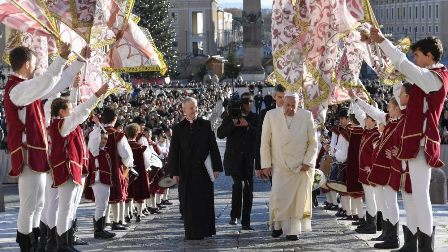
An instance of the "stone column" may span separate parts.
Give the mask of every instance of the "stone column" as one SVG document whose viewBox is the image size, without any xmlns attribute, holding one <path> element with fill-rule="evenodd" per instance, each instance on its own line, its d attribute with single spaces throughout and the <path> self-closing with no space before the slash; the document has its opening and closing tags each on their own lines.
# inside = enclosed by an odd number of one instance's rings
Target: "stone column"
<svg viewBox="0 0 448 252">
<path fill-rule="evenodd" d="M 265 73 L 262 64 L 263 49 L 262 42 L 262 25 L 263 27 L 261 8 L 261 0 L 244 0 L 243 7 L 242 17 L 243 27 L 243 33 L 244 55 L 243 61 L 242 76 L 245 81 L 261 81 L 265 79 Z"/>
</svg>

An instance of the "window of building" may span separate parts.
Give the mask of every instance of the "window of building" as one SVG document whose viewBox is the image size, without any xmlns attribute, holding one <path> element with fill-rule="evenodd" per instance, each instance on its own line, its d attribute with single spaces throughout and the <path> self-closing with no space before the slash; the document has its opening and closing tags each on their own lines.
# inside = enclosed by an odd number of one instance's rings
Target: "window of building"
<svg viewBox="0 0 448 252">
<path fill-rule="evenodd" d="M 203 12 L 192 12 L 192 33 L 196 35 L 202 35 L 204 32 L 203 28 L 204 24 L 203 17 Z"/>
<path fill-rule="evenodd" d="M 394 17 L 394 8 L 392 8 L 391 11 L 391 18 L 393 21 Z"/>
<path fill-rule="evenodd" d="M 415 10 L 415 18 L 418 18 L 418 8 L 416 5 Z"/>
<path fill-rule="evenodd" d="M 439 27 L 437 26 L 435 26 L 435 32 L 438 33 L 439 31 Z"/>
<path fill-rule="evenodd" d="M 431 19 L 432 17 L 432 7 L 430 4 L 428 7 L 428 18 Z"/>
<path fill-rule="evenodd" d="M 421 6 L 421 18 L 424 19 L 425 17 L 425 6 Z"/>
<path fill-rule="evenodd" d="M 383 9 L 381 9 L 380 12 L 380 17 L 382 20 L 384 16 L 383 15 Z"/>
<path fill-rule="evenodd" d="M 428 32 L 431 33 L 432 31 L 432 26 L 428 26 Z"/>
<path fill-rule="evenodd" d="M 436 5 L 435 8 L 435 18 L 438 19 L 439 17 L 439 5 Z"/>
<path fill-rule="evenodd" d="M 421 32 L 424 33 L 425 31 L 425 27 L 423 25 L 421 28 Z"/>
<path fill-rule="evenodd" d="M 406 19 L 406 9 L 404 6 L 402 9 L 402 17 L 401 15 L 402 19 Z"/>
<path fill-rule="evenodd" d="M 390 18 L 389 17 L 389 13 L 387 8 L 386 10 L 386 19 Z"/>
<path fill-rule="evenodd" d="M 412 17 L 412 7 L 409 7 L 408 16 L 409 19 L 413 18 Z"/>
<path fill-rule="evenodd" d="M 203 50 L 203 42 L 201 41 L 197 42 L 197 41 L 193 42 L 192 43 L 192 47 L 193 51 L 192 49 L 194 55 L 196 56 L 198 55 L 202 55 L 204 53 Z"/>
</svg>

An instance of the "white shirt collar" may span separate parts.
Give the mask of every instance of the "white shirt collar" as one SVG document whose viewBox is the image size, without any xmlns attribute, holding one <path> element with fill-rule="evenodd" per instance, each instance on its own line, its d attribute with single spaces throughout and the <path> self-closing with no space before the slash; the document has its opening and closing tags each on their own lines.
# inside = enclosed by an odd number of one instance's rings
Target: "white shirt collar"
<svg viewBox="0 0 448 252">
<path fill-rule="evenodd" d="M 425 67 L 428 69 L 434 69 L 443 67 L 444 65 L 440 63 L 436 63 L 432 65 Z"/>
<path fill-rule="evenodd" d="M 22 79 L 24 80 L 28 80 L 28 78 L 26 78 L 23 76 L 15 72 L 13 72 L 12 75 Z"/>
</svg>

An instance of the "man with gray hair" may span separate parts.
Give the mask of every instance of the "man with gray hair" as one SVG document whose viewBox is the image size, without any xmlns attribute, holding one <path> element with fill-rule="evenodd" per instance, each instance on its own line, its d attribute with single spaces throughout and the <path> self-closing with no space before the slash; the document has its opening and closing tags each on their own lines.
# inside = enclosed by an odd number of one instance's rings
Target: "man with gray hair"
<svg viewBox="0 0 448 252">
<path fill-rule="evenodd" d="M 185 118 L 173 127 L 173 132 L 171 140 L 168 161 L 168 166 L 172 176 L 179 183 L 179 196 L 182 204 L 181 211 L 184 222 L 186 240 L 199 240 L 216 234 L 215 223 L 214 198 L 214 186 L 205 166 L 205 162 L 208 156 L 210 156 L 214 179 L 218 177 L 219 173 L 223 170 L 222 165 L 221 158 L 214 133 L 212 129 L 210 121 L 198 117 L 198 108 L 196 99 L 188 97 L 182 103 L 183 111 Z"/>
<path fill-rule="evenodd" d="M 312 114 L 306 110 L 298 108 L 299 100 L 297 93 L 286 92 L 283 107 L 274 109 L 267 112 L 263 124 L 262 131 L 260 155 L 261 159 L 262 177 L 267 177 L 272 176 L 272 186 L 269 209 L 270 219 L 269 223 L 272 231 L 272 237 L 276 238 L 285 233 L 288 240 L 297 240 L 299 235 L 302 230 L 307 231 L 311 231 L 312 195 L 312 184 L 314 180 L 314 170 L 317 154 L 317 142 L 316 131 Z"/>
</svg>

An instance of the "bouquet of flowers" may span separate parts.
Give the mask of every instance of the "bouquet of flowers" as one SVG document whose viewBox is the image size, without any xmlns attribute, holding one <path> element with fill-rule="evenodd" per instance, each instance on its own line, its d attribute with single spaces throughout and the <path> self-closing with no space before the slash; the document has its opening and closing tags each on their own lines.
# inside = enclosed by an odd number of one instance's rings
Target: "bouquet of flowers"
<svg viewBox="0 0 448 252">
<path fill-rule="evenodd" d="M 315 169 L 314 180 L 313 185 L 313 189 L 311 190 L 315 190 L 319 188 L 326 183 L 326 179 L 325 176 L 321 170 L 317 169 Z"/>
</svg>

